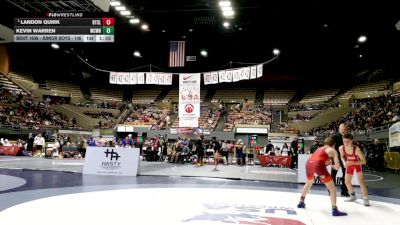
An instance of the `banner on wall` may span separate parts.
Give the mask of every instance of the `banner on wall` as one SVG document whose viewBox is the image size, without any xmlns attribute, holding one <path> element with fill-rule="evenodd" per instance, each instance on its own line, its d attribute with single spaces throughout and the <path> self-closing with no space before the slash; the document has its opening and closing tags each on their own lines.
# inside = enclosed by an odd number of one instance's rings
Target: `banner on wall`
<svg viewBox="0 0 400 225">
<path fill-rule="evenodd" d="M 180 74 L 179 77 L 179 127 L 198 127 L 198 119 L 200 116 L 200 86 L 201 78 L 200 73 L 194 73 L 190 74 Z M 210 73 L 211 78 L 215 74 Z M 216 73 L 217 78 L 218 80 L 218 73 Z"/>
<path fill-rule="evenodd" d="M 261 64 L 257 66 L 257 78 L 261 77 L 263 74 L 263 64 Z"/>
<path fill-rule="evenodd" d="M 396 147 L 400 146 L 400 122 L 398 122 L 394 124 L 389 128 L 389 146 L 392 147 Z"/>
<path fill-rule="evenodd" d="M 137 73 L 137 84 L 144 84 L 145 82 L 145 73 L 141 72 L 142 73 Z"/>
<path fill-rule="evenodd" d="M 204 73 L 203 75 L 204 83 L 205 85 L 212 84 L 212 80 L 211 73 Z"/>
<path fill-rule="evenodd" d="M 213 84 L 218 84 L 218 83 L 219 79 L 218 81 L 219 75 L 218 77 L 218 72 L 211 72 L 212 80 Z"/>
<path fill-rule="evenodd" d="M 112 84 L 129 85 L 144 84 L 167 85 L 172 85 L 172 73 L 152 72 L 145 73 L 143 72 L 109 72 L 109 83 Z M 210 72 L 203 73 L 203 81 L 205 85 L 222 83 L 227 82 L 237 82 L 242 80 L 255 79 L 263 76 L 263 64 L 258 64 L 260 65 L 247 67 L 233 69 Z M 197 73 L 199 76 L 200 78 L 200 73 Z"/>
<path fill-rule="evenodd" d="M 251 68 L 250 66 L 250 79 L 256 79 L 257 77 L 257 67 L 256 66 L 252 66 Z"/>
<path fill-rule="evenodd" d="M 112 84 L 128 85 L 145 84 L 167 85 L 172 85 L 172 73 L 159 73 L 129 72 L 110 72 L 109 79 L 109 83 Z"/>
</svg>

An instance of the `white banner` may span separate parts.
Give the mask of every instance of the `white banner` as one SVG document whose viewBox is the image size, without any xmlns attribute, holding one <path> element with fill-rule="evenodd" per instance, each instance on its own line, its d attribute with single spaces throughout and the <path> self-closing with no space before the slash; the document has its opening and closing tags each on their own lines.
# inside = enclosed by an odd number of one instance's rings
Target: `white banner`
<svg viewBox="0 0 400 225">
<path fill-rule="evenodd" d="M 233 71 L 233 82 L 236 82 L 240 80 L 240 70 L 236 69 L 234 70 Z"/>
<path fill-rule="evenodd" d="M 303 183 L 305 183 L 307 179 L 306 176 L 306 165 L 307 159 L 311 156 L 308 154 L 299 154 L 298 157 L 298 182 Z M 339 169 L 337 174 L 336 175 L 336 180 L 335 184 L 340 185 L 341 185 L 341 179 L 343 175 L 342 173 L 342 169 Z M 353 174 L 352 183 L 354 185 L 359 185 L 357 173 L 355 173 Z M 314 183 L 321 183 L 321 182 L 314 173 Z M 331 166 L 327 166 L 327 169 L 330 174 L 331 172 Z"/>
<path fill-rule="evenodd" d="M 223 71 L 219 71 L 218 73 L 219 77 L 219 83 L 226 82 L 226 72 L 224 69 Z"/>
<path fill-rule="evenodd" d="M 123 81 L 123 73 L 119 72 L 116 74 L 118 74 L 117 77 L 117 84 L 121 84 Z"/>
<path fill-rule="evenodd" d="M 145 82 L 145 74 L 141 72 L 142 73 L 137 73 L 137 84 L 144 84 Z"/>
<path fill-rule="evenodd" d="M 190 118 L 196 118 L 197 120 L 200 116 L 200 86 L 201 78 L 200 73 L 194 73 L 192 74 L 180 74 L 179 77 L 179 119 L 180 117 L 179 124 L 180 127 L 187 127 L 186 124 L 181 124 L 181 119 L 184 120 Z M 218 77 L 218 72 L 217 75 Z"/>
<path fill-rule="evenodd" d="M 204 80 L 204 84 L 207 85 L 212 84 L 211 73 L 204 73 L 203 76 Z"/>
<path fill-rule="evenodd" d="M 172 74 L 164 73 L 159 73 L 158 76 L 158 84 L 161 85 L 172 85 Z"/>
<path fill-rule="evenodd" d="M 226 73 L 226 82 L 232 82 L 233 75 L 233 71 L 231 70 L 227 70 Z"/>
<path fill-rule="evenodd" d="M 159 79 L 160 73 L 153 73 L 152 82 L 152 84 L 159 84 Z"/>
<path fill-rule="evenodd" d="M 107 175 L 124 176 L 136 176 L 139 172 L 139 160 L 140 150 L 137 148 L 124 148 L 102 147 L 88 147 L 86 152 L 86 156 L 83 170 L 83 174 Z"/>
<path fill-rule="evenodd" d="M 256 79 L 257 77 L 257 67 L 256 66 L 252 66 L 251 69 L 250 75 L 250 79 Z"/>
<path fill-rule="evenodd" d="M 154 84 L 152 83 L 153 81 L 153 73 L 147 73 L 145 74 L 146 80 L 146 84 Z"/>
<path fill-rule="evenodd" d="M 249 79 L 250 77 L 250 67 L 246 67 L 245 69 L 244 67 L 244 79 Z"/>
<path fill-rule="evenodd" d="M 239 73 L 240 75 L 239 74 L 240 80 L 245 80 L 245 68 L 242 68 L 238 71 L 240 71 Z"/>
<path fill-rule="evenodd" d="M 137 84 L 137 73 L 130 73 L 130 80 L 129 84 L 133 85 Z"/>
<path fill-rule="evenodd" d="M 257 78 L 261 77 L 263 74 L 263 64 L 259 64 L 261 65 L 257 65 Z"/>
<path fill-rule="evenodd" d="M 172 85 L 172 80 L 173 78 L 171 73 L 167 73 L 169 74 L 165 74 L 165 85 Z"/>
<path fill-rule="evenodd" d="M 198 122 L 198 118 L 181 118 L 180 116 L 179 121 L 179 126 L 182 127 L 197 127 L 199 126 Z"/>
<path fill-rule="evenodd" d="M 165 79 L 167 74 L 161 73 L 158 75 L 158 84 L 161 85 L 165 85 Z"/>
<path fill-rule="evenodd" d="M 394 124 L 389 128 L 389 146 L 391 147 L 395 147 L 400 146 L 400 122 L 398 122 Z"/>
<path fill-rule="evenodd" d="M 218 72 L 211 72 L 212 79 L 212 83 L 214 84 L 218 84 Z"/>
<path fill-rule="evenodd" d="M 130 73 L 124 73 L 124 77 L 123 82 L 122 84 L 126 85 L 130 83 Z"/>
<path fill-rule="evenodd" d="M 117 79 L 118 73 L 114 72 L 110 72 L 109 83 L 112 84 L 116 84 L 117 83 Z"/>
</svg>

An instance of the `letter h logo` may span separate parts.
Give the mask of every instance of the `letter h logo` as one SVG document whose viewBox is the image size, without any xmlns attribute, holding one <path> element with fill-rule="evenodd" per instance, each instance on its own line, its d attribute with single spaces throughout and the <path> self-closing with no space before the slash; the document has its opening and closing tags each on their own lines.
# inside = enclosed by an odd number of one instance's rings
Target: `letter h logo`
<svg viewBox="0 0 400 225">
<path fill-rule="evenodd" d="M 116 151 L 115 153 L 113 148 L 110 153 L 109 149 L 108 148 L 106 152 L 103 152 L 107 155 L 106 156 L 107 159 L 110 154 L 110 160 L 116 159 L 114 160 L 118 161 L 118 158 L 122 157 L 121 156 L 120 157 Z"/>
</svg>

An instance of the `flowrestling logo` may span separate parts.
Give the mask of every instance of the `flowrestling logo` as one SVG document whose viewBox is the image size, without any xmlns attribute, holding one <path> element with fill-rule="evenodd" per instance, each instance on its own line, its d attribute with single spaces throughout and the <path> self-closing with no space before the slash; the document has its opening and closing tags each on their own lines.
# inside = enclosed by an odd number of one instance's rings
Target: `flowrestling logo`
<svg viewBox="0 0 400 225">
<path fill-rule="evenodd" d="M 114 152 L 114 149 L 108 149 L 104 152 L 105 154 L 105 158 L 109 160 L 105 161 L 102 161 L 100 166 L 104 169 L 111 170 L 119 169 L 121 166 L 121 162 L 118 162 L 118 159 L 122 157 L 116 152 Z"/>
<path fill-rule="evenodd" d="M 230 204 L 212 203 L 207 203 L 203 205 L 205 209 L 202 214 L 196 215 L 190 218 L 181 221 L 187 223 L 193 222 L 204 221 L 206 225 L 208 221 L 209 222 L 217 222 L 231 224 L 263 225 L 305 225 L 303 222 L 296 220 L 297 216 L 297 213 L 295 209 L 290 207 L 280 207 L 270 206 L 252 205 Z"/>
</svg>

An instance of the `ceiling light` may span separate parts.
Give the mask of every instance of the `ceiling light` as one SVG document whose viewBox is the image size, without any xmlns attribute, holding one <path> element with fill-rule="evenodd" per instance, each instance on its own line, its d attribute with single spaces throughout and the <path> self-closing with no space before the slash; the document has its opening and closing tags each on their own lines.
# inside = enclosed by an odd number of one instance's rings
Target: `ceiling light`
<svg viewBox="0 0 400 225">
<path fill-rule="evenodd" d="M 230 6 L 225 6 L 220 8 L 222 9 L 220 10 L 225 11 L 233 11 L 232 7 Z"/>
<path fill-rule="evenodd" d="M 359 56 L 360 58 L 364 56 L 360 54 Z"/>
<path fill-rule="evenodd" d="M 276 48 L 273 49 L 273 54 L 276 56 L 280 54 L 280 50 Z"/>
<path fill-rule="evenodd" d="M 360 43 L 362 43 L 366 42 L 367 38 L 365 35 L 361 35 L 358 39 L 359 44 Z"/>
<path fill-rule="evenodd" d="M 189 32 L 193 32 L 193 29 L 189 29 Z"/>
<path fill-rule="evenodd" d="M 128 21 L 132 24 L 136 24 L 140 23 L 140 20 L 137 18 L 133 18 L 135 19 L 131 19 Z"/>
<path fill-rule="evenodd" d="M 123 11 L 119 12 L 122 14 L 120 15 L 131 15 L 131 12 L 128 10 Z"/>
<path fill-rule="evenodd" d="M 61 47 L 56 43 L 52 43 L 51 46 L 53 49 L 58 49 Z"/>
<path fill-rule="evenodd" d="M 111 1 L 110 4 L 112 6 L 119 6 L 122 4 L 118 1 Z"/>
<path fill-rule="evenodd" d="M 149 28 L 150 27 L 146 24 L 142 24 L 141 27 L 142 30 L 148 30 Z"/>
<path fill-rule="evenodd" d="M 136 57 L 141 57 L 141 53 L 138 51 L 134 51 L 133 55 Z"/>
<path fill-rule="evenodd" d="M 234 12 L 232 11 L 224 11 L 222 12 L 223 16 L 228 17 L 230 17 L 234 15 Z"/>
<path fill-rule="evenodd" d="M 220 7 L 229 6 L 231 6 L 231 2 L 229 1 L 220 1 L 219 4 Z"/>
<path fill-rule="evenodd" d="M 126 8 L 125 6 L 119 6 L 115 7 L 115 10 L 119 11 L 123 11 L 127 9 Z"/>
<path fill-rule="evenodd" d="M 200 56 L 207 57 L 208 56 L 208 52 L 205 50 L 201 50 L 200 54 L 202 55 Z"/>
<path fill-rule="evenodd" d="M 226 29 L 227 28 L 230 26 L 230 23 L 228 22 L 224 22 L 223 25 Z"/>
<path fill-rule="evenodd" d="M 165 31 L 167 30 L 162 30 L 163 33 L 167 32 Z"/>
</svg>

